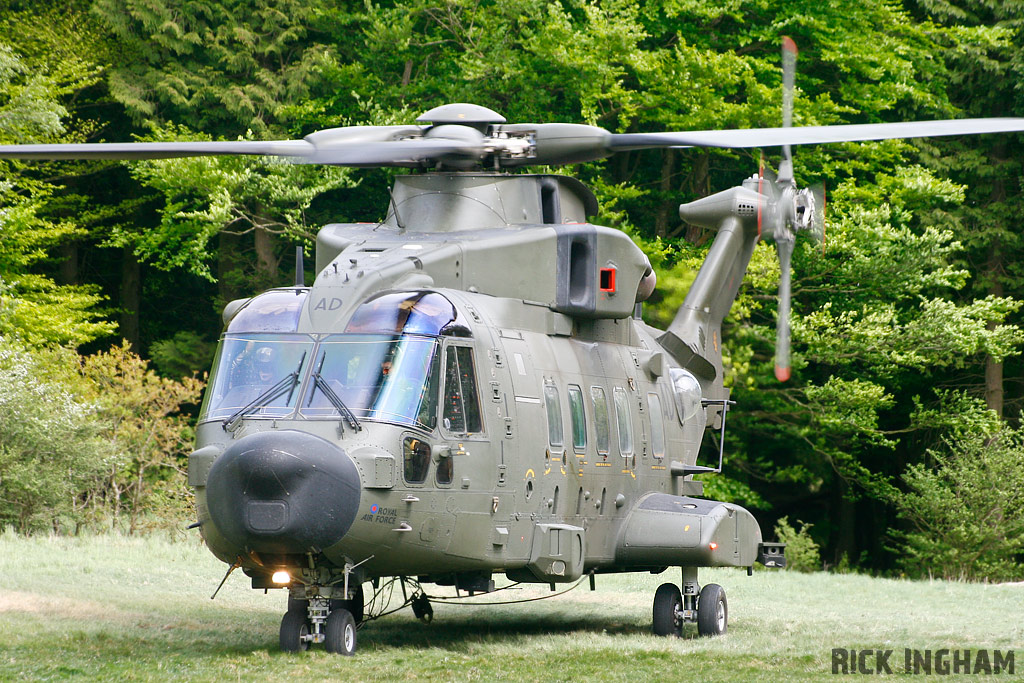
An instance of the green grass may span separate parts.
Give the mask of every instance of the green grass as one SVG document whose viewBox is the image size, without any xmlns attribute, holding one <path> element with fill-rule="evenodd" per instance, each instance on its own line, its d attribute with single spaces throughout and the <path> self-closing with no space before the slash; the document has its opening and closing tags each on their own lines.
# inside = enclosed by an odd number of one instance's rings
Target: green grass
<svg viewBox="0 0 1024 683">
<path fill-rule="evenodd" d="M 678 569 L 659 575 L 598 576 L 596 593 L 583 584 L 573 592 L 554 599 L 513 606 L 436 606 L 433 624 L 420 624 L 408 610 L 369 623 L 359 633 L 359 650 L 353 659 L 329 655 L 319 647 L 302 654 L 279 653 L 276 632 L 286 604 L 284 591 L 252 591 L 242 573 L 233 574 L 214 602 L 209 599 L 226 569 L 195 540 L 173 542 L 162 537 L 23 538 L 9 533 L 0 535 L 0 680 L 279 680 L 293 676 L 306 680 L 382 681 L 411 680 L 639 681 L 644 680 L 830 680 L 832 647 L 895 649 L 891 664 L 902 669 L 902 649 L 1016 649 L 1018 676 L 1024 669 L 1024 586 L 898 581 L 858 576 L 761 571 L 748 578 L 741 570 L 706 570 L 701 582 L 718 582 L 726 588 L 730 609 L 729 634 L 717 639 L 698 638 L 691 627 L 681 639 L 660 639 L 649 634 L 652 596 L 659 583 L 679 580 Z M 547 586 L 480 596 L 479 601 L 546 595 Z"/>
</svg>

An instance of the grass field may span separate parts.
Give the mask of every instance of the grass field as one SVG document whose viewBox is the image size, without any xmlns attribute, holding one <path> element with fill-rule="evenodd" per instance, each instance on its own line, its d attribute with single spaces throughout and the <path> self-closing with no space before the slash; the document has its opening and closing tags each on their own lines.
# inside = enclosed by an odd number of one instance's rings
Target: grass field
<svg viewBox="0 0 1024 683">
<path fill-rule="evenodd" d="M 598 576 L 596 593 L 586 585 L 554 599 L 513 606 L 436 605 L 433 624 L 420 624 L 408 609 L 366 625 L 359 633 L 359 650 L 353 659 L 326 654 L 320 647 L 296 655 L 278 652 L 277 631 L 286 604 L 284 591 L 252 591 L 242 573 L 233 574 L 215 601 L 209 599 L 226 569 L 195 540 L 172 541 L 164 537 L 25 538 L 6 532 L 0 536 L 0 680 L 274 680 L 389 681 L 393 680 L 666 681 L 832 680 L 831 648 L 891 649 L 894 672 L 903 671 L 903 649 L 1016 650 L 1016 675 L 1024 677 L 1024 586 L 897 581 L 854 575 L 802 574 L 774 571 L 709 570 L 701 573 L 702 582 L 718 582 L 726 588 L 730 611 L 729 634 L 719 638 L 699 638 L 690 628 L 680 640 L 650 636 L 651 599 L 659 583 L 679 580 L 678 569 L 659 575 Z M 480 597 L 479 601 L 546 595 L 546 585 Z"/>
</svg>

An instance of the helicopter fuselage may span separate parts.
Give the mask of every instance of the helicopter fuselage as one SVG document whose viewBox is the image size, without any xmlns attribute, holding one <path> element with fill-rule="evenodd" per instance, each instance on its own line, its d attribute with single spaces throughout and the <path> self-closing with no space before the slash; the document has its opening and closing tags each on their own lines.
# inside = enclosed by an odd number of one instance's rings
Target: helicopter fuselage
<svg viewBox="0 0 1024 683">
<path fill-rule="evenodd" d="M 323 227 L 318 237 L 316 282 L 311 286 L 282 287 L 227 306 L 226 326 L 203 406 L 189 469 L 203 536 L 215 556 L 250 575 L 254 588 L 289 587 L 295 599 L 353 599 L 353 586 L 385 576 L 411 576 L 472 591 L 490 591 L 496 572 L 521 582 L 568 583 L 590 572 L 655 571 L 682 565 L 690 608 L 696 604 L 696 566 L 749 566 L 765 559 L 760 528 L 751 514 L 738 505 L 699 498 L 703 486 L 692 475 L 718 469 L 696 463 L 705 431 L 722 427 L 729 397 L 721 382 L 720 322 L 757 235 L 739 220 L 725 223 L 719 237 L 725 243 L 701 273 L 680 316 L 692 321 L 661 333 L 642 322 L 637 307 L 654 289 L 653 273 L 645 254 L 622 232 L 585 222 L 595 203 L 582 185 L 566 177 L 493 174 L 436 174 L 399 178 L 388 219 L 379 224 L 340 224 Z"/>
</svg>

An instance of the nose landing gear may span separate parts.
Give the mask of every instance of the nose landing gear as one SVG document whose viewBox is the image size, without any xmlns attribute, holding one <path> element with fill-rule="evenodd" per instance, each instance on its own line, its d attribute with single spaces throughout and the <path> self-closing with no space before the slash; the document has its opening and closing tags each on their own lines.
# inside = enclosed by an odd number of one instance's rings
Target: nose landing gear
<svg viewBox="0 0 1024 683">
<path fill-rule="evenodd" d="M 667 583 L 661 585 L 656 592 L 653 605 L 653 631 L 656 636 L 681 636 L 684 623 L 697 623 L 699 634 L 703 636 L 723 635 L 727 632 L 728 606 L 724 588 L 717 584 L 708 584 L 701 588 L 697 581 L 697 568 L 686 567 L 682 569 L 683 579 L 683 592 L 675 584 Z"/>
<path fill-rule="evenodd" d="M 319 593 L 327 591 L 318 586 L 317 594 L 306 599 L 289 595 L 287 611 L 281 621 L 279 642 L 282 650 L 286 652 L 306 651 L 312 643 L 322 643 L 328 652 L 350 656 L 355 653 L 357 640 L 357 624 L 363 620 L 364 613 L 362 587 L 358 586 L 349 599 L 323 597 Z"/>
</svg>

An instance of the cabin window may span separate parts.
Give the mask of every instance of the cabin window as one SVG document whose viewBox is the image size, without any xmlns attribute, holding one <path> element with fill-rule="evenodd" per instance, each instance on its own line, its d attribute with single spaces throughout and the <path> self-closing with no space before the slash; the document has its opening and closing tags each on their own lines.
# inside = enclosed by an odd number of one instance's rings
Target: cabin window
<svg viewBox="0 0 1024 683">
<path fill-rule="evenodd" d="M 610 429 L 607 400 L 605 392 L 602 387 L 594 386 L 591 389 L 591 395 L 594 411 L 594 415 L 596 439 L 596 449 L 599 454 L 607 455 L 609 451 Z"/>
<path fill-rule="evenodd" d="M 665 454 L 665 444 L 664 423 L 661 403 L 658 393 L 648 393 L 648 411 L 651 423 L 651 437 L 652 451 L 655 458 L 662 458 Z"/>
<path fill-rule="evenodd" d="M 445 384 L 443 422 L 446 430 L 453 433 L 470 434 L 482 432 L 482 419 L 475 377 L 472 349 L 464 346 L 449 346 L 446 353 L 445 368 Z"/>
<path fill-rule="evenodd" d="M 407 483 L 414 484 L 421 484 L 426 480 L 431 456 L 431 449 L 429 444 L 421 439 L 413 437 L 405 437 L 403 444 L 404 466 L 404 478 Z"/>
<path fill-rule="evenodd" d="M 573 446 L 575 451 L 584 451 L 586 447 L 586 423 L 583 394 L 581 388 L 575 385 L 568 386 L 568 393 L 570 404 Z"/>
<path fill-rule="evenodd" d="M 613 397 L 615 408 L 620 454 L 624 457 L 631 455 L 633 451 L 632 429 L 628 398 L 624 388 L 615 387 Z"/>
<path fill-rule="evenodd" d="M 450 456 L 441 457 L 436 467 L 436 473 L 435 477 L 438 485 L 451 485 L 453 478 L 453 474 L 454 464 L 453 466 L 454 457 Z"/>
<path fill-rule="evenodd" d="M 544 385 L 544 393 L 548 425 L 549 443 L 552 447 L 563 447 L 563 430 L 559 395 L 556 387 L 552 385 Z"/>
</svg>

